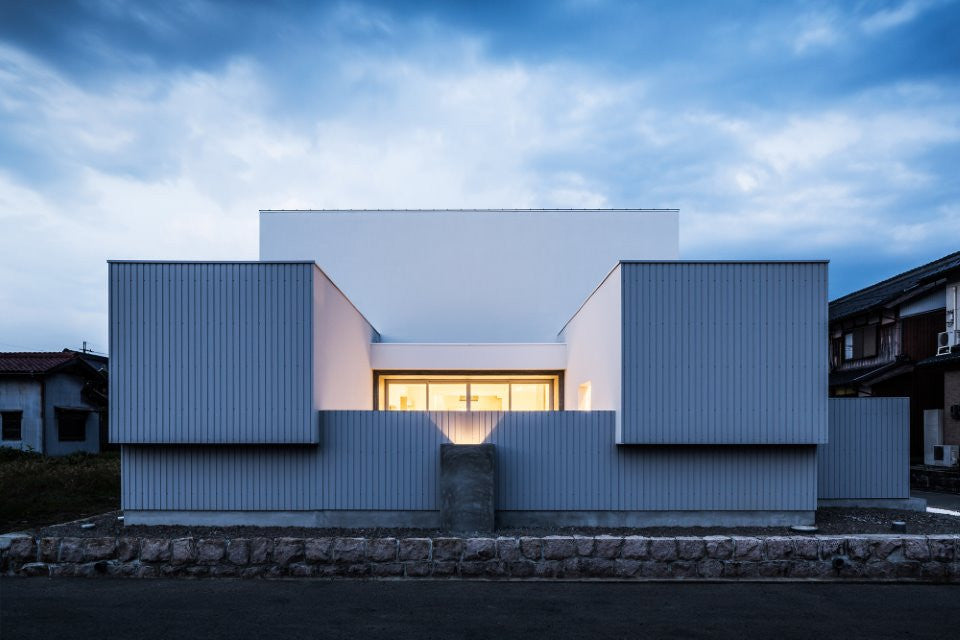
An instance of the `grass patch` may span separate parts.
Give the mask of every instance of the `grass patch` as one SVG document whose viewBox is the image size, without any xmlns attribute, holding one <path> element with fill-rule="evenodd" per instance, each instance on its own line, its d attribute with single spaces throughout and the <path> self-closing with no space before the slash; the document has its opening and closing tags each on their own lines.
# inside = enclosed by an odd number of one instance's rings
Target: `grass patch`
<svg viewBox="0 0 960 640">
<path fill-rule="evenodd" d="M 45 457 L 39 454 L 0 447 L 0 533 L 73 520 L 120 508 L 120 457 L 118 453 L 89 454 L 78 453 L 62 457 Z"/>
</svg>

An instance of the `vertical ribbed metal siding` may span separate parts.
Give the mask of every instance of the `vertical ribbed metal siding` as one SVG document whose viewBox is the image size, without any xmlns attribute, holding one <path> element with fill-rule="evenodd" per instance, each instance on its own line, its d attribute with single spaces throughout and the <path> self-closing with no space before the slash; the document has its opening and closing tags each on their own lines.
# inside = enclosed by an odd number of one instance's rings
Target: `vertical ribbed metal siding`
<svg viewBox="0 0 960 640">
<path fill-rule="evenodd" d="M 910 494 L 909 481 L 909 398 L 890 398 L 830 398 L 829 403 L 829 443 L 818 447 L 818 469 L 819 497 L 826 499 L 908 498 Z"/>
<path fill-rule="evenodd" d="M 428 412 L 321 411 L 322 448 L 272 447 L 125 446 L 123 450 L 123 507 L 128 509 L 227 510 L 438 510 L 439 445 L 443 442 L 492 442 L 497 446 L 498 510 L 813 510 L 816 502 L 816 469 L 815 446 L 760 447 L 667 447 L 623 448 L 614 444 L 614 412 Z"/>
<path fill-rule="evenodd" d="M 110 439 L 115 443 L 317 443 L 318 439 L 312 394 L 312 265 L 308 263 L 121 263 L 110 263 L 109 276 L 110 308 Z"/>
<path fill-rule="evenodd" d="M 626 263 L 622 264 L 623 334 L 622 442 L 629 444 L 815 444 L 827 441 L 827 269 L 825 263 L 681 263 Z"/>
</svg>

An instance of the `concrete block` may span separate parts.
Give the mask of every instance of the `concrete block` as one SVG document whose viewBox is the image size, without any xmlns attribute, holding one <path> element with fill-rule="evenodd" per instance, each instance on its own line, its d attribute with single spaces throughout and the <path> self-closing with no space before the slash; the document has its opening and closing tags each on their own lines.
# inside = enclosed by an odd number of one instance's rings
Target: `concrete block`
<svg viewBox="0 0 960 640">
<path fill-rule="evenodd" d="M 475 445 L 460 445 L 444 443 L 440 448 L 440 477 L 441 525 L 445 530 L 466 532 L 479 531 L 492 531 L 494 527 L 495 464 L 494 445 L 488 443 Z"/>
</svg>

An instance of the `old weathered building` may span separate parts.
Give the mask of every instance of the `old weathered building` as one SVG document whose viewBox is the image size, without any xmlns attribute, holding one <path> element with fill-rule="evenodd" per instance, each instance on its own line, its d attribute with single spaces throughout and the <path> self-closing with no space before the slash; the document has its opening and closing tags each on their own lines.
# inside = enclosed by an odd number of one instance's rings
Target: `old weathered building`
<svg viewBox="0 0 960 640">
<path fill-rule="evenodd" d="M 911 398 L 911 459 L 921 462 L 924 455 L 924 411 L 942 411 L 943 444 L 960 444 L 960 332 L 957 323 L 960 276 L 960 251 L 944 257 L 837 299 L 830 303 L 830 389 L 833 396 L 903 396 Z"/>
<path fill-rule="evenodd" d="M 64 455 L 80 451 L 96 453 L 107 443 L 107 358 L 97 355 L 65 349 L 61 352 L 0 352 L 0 426 L 3 430 L 0 445 L 52 455 Z"/>
</svg>

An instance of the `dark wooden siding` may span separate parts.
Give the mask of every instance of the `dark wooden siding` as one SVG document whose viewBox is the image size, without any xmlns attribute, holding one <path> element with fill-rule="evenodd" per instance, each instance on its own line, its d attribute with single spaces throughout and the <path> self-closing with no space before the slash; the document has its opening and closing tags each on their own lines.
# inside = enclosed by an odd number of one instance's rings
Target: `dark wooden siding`
<svg viewBox="0 0 960 640">
<path fill-rule="evenodd" d="M 936 344 L 937 334 L 946 330 L 945 312 L 941 309 L 901 319 L 902 354 L 913 360 L 919 360 L 936 355 Z"/>
<path fill-rule="evenodd" d="M 897 322 L 878 326 L 878 347 L 877 356 L 848 361 L 843 360 L 844 347 L 843 340 L 843 333 L 847 332 L 836 327 L 831 327 L 831 367 L 835 370 L 845 370 L 872 367 L 894 361 L 900 351 L 900 330 Z"/>
</svg>

